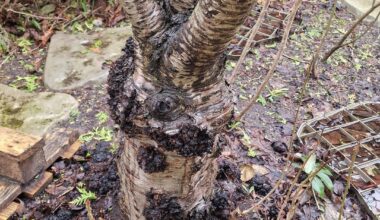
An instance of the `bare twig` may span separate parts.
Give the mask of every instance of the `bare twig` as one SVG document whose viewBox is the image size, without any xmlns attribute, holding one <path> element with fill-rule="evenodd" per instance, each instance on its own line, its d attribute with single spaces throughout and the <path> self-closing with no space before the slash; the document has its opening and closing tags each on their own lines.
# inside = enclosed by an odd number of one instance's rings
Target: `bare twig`
<svg viewBox="0 0 380 220">
<path fill-rule="evenodd" d="M 51 20 L 66 20 L 66 19 L 59 17 L 48 17 L 35 15 L 28 13 L 24 12 L 16 11 L 10 8 L 7 8 L 6 11 L 9 12 L 10 12 L 23 15 L 29 17 L 38 18 L 36 19 Z"/>
<path fill-rule="evenodd" d="M 307 158 L 303 163 L 301 167 L 298 171 L 289 188 L 286 195 L 285 200 L 282 205 L 279 212 L 278 213 L 277 220 L 279 220 L 283 211 L 287 204 L 290 198 L 290 196 L 292 192 L 294 186 L 303 170 L 304 170 L 306 163 L 310 158 L 316 151 L 318 146 L 319 146 L 319 142 L 318 144 L 316 144 L 312 151 L 307 155 Z M 302 183 L 301 185 L 303 185 Z"/>
<path fill-rule="evenodd" d="M 270 69 L 267 74 L 262 83 L 257 90 L 256 93 L 249 103 L 243 110 L 236 118 L 235 120 L 238 121 L 242 119 L 242 118 L 246 113 L 255 103 L 258 98 L 264 89 L 267 85 L 270 79 L 273 75 L 278 64 L 286 47 L 290 31 L 291 28 L 297 12 L 301 4 L 302 4 L 302 0 L 297 0 L 295 4 L 293 6 L 291 10 L 292 10 L 289 16 L 288 22 L 286 26 L 279 50 L 272 64 Z"/>
<path fill-rule="evenodd" d="M 342 45 L 344 42 L 348 37 L 364 19 L 372 13 L 376 8 L 380 6 L 380 2 L 375 5 L 374 5 L 364 14 L 356 21 L 346 33 L 334 47 L 326 53 L 322 60 L 322 62 L 326 62 L 329 57 L 338 49 L 342 47 Z"/>
<path fill-rule="evenodd" d="M 336 10 L 336 8 L 337 0 L 335 0 L 333 4 L 332 9 L 330 13 L 329 19 L 325 28 L 325 31 L 321 41 L 315 53 L 309 66 L 308 71 L 314 78 L 317 78 L 317 74 L 315 71 L 315 67 L 319 59 L 319 56 L 321 48 L 324 46 L 326 39 L 326 38 L 330 31 L 333 18 L 335 14 Z"/>
<path fill-rule="evenodd" d="M 90 200 L 86 200 L 85 202 L 85 206 L 87 211 L 87 216 L 89 220 L 95 220 L 95 219 L 92 213 L 91 202 Z"/>
<path fill-rule="evenodd" d="M 374 20 L 370 23 L 365 31 L 357 37 L 349 42 L 342 44 L 341 47 L 347 46 L 348 45 L 353 44 L 367 33 L 369 32 L 376 22 L 380 16 L 380 12 L 379 12 Z"/>
<path fill-rule="evenodd" d="M 343 215 L 344 206 L 345 202 L 348 192 L 348 191 L 350 187 L 351 179 L 353 171 L 353 167 L 356 160 L 356 158 L 360 148 L 360 142 L 359 144 L 355 146 L 351 159 L 350 168 L 349 166 L 349 171 L 345 188 L 342 201 L 339 212 L 339 220 L 341 220 Z"/>
<path fill-rule="evenodd" d="M 251 48 L 252 43 L 259 29 L 262 24 L 266 13 L 270 4 L 270 0 L 265 0 L 263 7 L 259 15 L 258 19 L 251 32 L 245 46 L 239 59 L 230 77 L 227 81 L 231 84 L 235 79 L 238 72 L 248 52 Z"/>
<path fill-rule="evenodd" d="M 275 185 L 266 196 L 261 199 L 260 201 L 241 213 L 243 215 L 245 215 L 251 212 L 256 210 L 257 206 L 258 207 L 274 193 L 277 188 L 281 185 L 282 181 L 285 177 L 289 171 L 292 163 L 288 163 L 284 170 L 283 169 L 281 177 L 277 180 L 277 181 Z M 289 141 L 289 149 L 290 151 L 287 157 L 287 161 L 289 161 L 291 154 L 292 156 L 293 150 L 293 141 L 296 135 L 296 126 L 299 116 L 300 108 L 302 100 L 303 95 L 304 96 L 306 89 L 307 80 L 306 80 L 302 91 L 301 92 L 300 104 L 299 104 L 295 115 L 295 119 L 294 124 L 292 130 L 292 136 L 290 140 Z M 294 15 L 300 6 L 301 1 L 297 1 L 293 7 L 293 11 Z M 289 19 L 291 19 L 288 24 L 289 25 L 285 28 L 291 27 L 291 24 L 294 19 L 294 17 Z M 287 38 L 286 36 L 285 38 L 286 30 L 285 31 L 283 41 L 282 44 L 284 44 L 284 39 L 288 39 Z M 289 29 L 290 32 L 290 28 Z"/>
</svg>

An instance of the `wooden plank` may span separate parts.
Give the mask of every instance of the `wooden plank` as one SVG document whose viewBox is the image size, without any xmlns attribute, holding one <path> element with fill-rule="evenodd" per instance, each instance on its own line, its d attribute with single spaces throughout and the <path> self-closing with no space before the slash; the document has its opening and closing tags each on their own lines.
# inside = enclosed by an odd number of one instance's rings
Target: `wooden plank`
<svg viewBox="0 0 380 220">
<path fill-rule="evenodd" d="M 42 137 L 39 137 L 30 135 L 11 129 L 3 127 L 0 127 L 0 154 L 3 155 L 13 157 L 21 160 L 33 153 L 36 147 L 41 146 Z"/>
<path fill-rule="evenodd" d="M 80 140 L 75 141 L 63 154 L 62 157 L 64 159 L 69 159 L 73 157 L 76 152 L 77 152 L 80 147 L 82 143 L 81 144 Z"/>
<path fill-rule="evenodd" d="M 46 162 L 47 162 L 46 167 L 47 168 L 59 158 L 66 150 L 68 148 L 72 145 L 79 136 L 79 133 L 74 131 L 68 130 L 64 128 L 60 128 L 53 131 L 46 135 L 44 138 L 46 144 L 43 148 Z"/>
<path fill-rule="evenodd" d="M 6 220 L 10 219 L 11 216 L 18 210 L 21 205 L 19 203 L 13 202 L 11 203 L 5 208 L 1 210 L 0 211 L 0 220 Z"/>
<path fill-rule="evenodd" d="M 0 177 L 0 209 L 2 209 L 8 206 L 21 192 L 21 187 L 19 183 L 9 180 L 3 177 Z"/>
<path fill-rule="evenodd" d="M 39 137 L 33 136 L 17 131 L 8 128 L 0 127 L 0 175 L 7 177 L 18 182 L 25 183 L 32 179 L 40 172 L 45 168 L 45 158 L 44 153 L 42 148 L 44 143 L 43 139 Z"/>
<path fill-rule="evenodd" d="M 29 198 L 33 198 L 35 196 L 40 192 L 45 189 L 48 184 L 53 181 L 53 174 L 50 172 L 44 172 L 38 179 L 34 180 L 22 189 L 24 195 Z"/>
</svg>

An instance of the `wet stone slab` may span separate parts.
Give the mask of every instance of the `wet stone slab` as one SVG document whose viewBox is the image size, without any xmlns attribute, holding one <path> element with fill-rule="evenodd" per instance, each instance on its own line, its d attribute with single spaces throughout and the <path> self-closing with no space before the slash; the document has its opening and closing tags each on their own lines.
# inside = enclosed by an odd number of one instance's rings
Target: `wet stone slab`
<svg viewBox="0 0 380 220">
<path fill-rule="evenodd" d="M 70 95 L 62 93 L 40 92 L 42 93 L 31 93 L 15 89 L 6 85 L 0 84 L 0 126 L 7 127 L 30 134 L 40 136 L 44 135 L 49 129 L 55 126 L 59 122 L 68 119 L 71 111 L 78 107 L 78 102 Z"/>
<path fill-rule="evenodd" d="M 121 28 L 112 28 L 100 30 L 89 34 L 83 33 L 71 33 L 57 32 L 52 38 L 50 43 L 45 67 L 44 78 L 45 85 L 51 89 L 56 90 L 62 90 L 78 88 L 90 82 L 101 82 L 105 81 L 109 69 L 107 65 L 118 58 L 121 54 L 121 50 L 124 46 L 126 41 L 131 35 L 131 27 L 123 27 Z"/>
<path fill-rule="evenodd" d="M 349 10 L 354 13 L 358 16 L 362 16 L 364 14 L 370 9 L 373 3 L 373 0 L 343 0 L 343 4 L 344 2 L 348 7 Z M 377 14 L 380 13 L 380 9 L 379 7 L 373 11 L 365 20 L 365 21 L 370 22 L 376 19 Z M 374 24 L 380 27 L 380 19 L 377 19 L 376 24 Z M 380 3 L 380 0 L 374 0 L 375 4 Z"/>
</svg>

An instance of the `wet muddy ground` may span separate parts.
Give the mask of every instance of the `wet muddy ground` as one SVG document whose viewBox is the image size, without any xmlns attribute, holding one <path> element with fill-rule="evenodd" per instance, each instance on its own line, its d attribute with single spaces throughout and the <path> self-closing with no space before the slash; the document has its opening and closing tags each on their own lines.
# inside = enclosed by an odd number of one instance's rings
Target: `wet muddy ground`
<svg viewBox="0 0 380 220">
<path fill-rule="evenodd" d="M 305 80 L 305 69 L 318 43 L 323 31 L 323 26 L 328 18 L 327 5 L 320 3 L 312 3 L 303 5 L 301 29 L 298 33 L 291 36 L 285 55 L 259 102 L 249 111 L 242 123 L 226 135 L 225 150 L 221 153 L 228 159 L 237 162 L 239 166 L 246 164 L 256 164 L 268 170 L 267 174 L 259 174 L 245 183 L 240 195 L 234 195 L 236 203 L 240 210 L 244 210 L 256 203 L 270 191 L 280 177 L 284 167 L 294 124 L 298 125 L 304 121 L 320 115 L 327 111 L 337 109 L 350 103 L 365 101 L 380 101 L 380 52 L 379 28 L 374 28 L 353 45 L 339 50 L 325 63 L 318 64 L 318 79 L 311 79 L 301 103 L 299 120 L 295 122 L 295 112 L 299 105 L 300 92 Z M 82 186 L 96 194 L 96 199 L 91 201 L 92 212 L 96 219 L 111 219 L 118 190 L 118 179 L 115 164 L 118 142 L 93 140 L 87 143 L 82 144 L 81 148 L 71 160 L 58 160 L 49 170 L 54 173 L 54 181 L 39 195 L 35 199 L 20 198 L 24 205 L 23 214 L 13 217 L 18 219 L 87 219 L 87 212 L 84 205 L 77 206 L 69 203 L 80 195 L 75 186 Z M 246 60 L 242 72 L 233 84 L 237 112 L 246 105 L 267 72 L 277 51 L 278 42 L 269 42 L 254 48 Z M 80 102 L 79 111 L 73 113 L 69 121 L 63 125 L 77 130 L 83 134 L 97 127 L 118 128 L 109 119 L 101 124 L 96 115 L 100 112 L 107 112 L 107 97 L 105 84 L 83 86 L 81 89 L 63 91 L 72 95 Z M 0 74 L 0 83 L 7 84 L 13 83 L 17 76 L 27 76 L 34 75 L 38 77 L 38 91 L 46 91 L 42 81 L 42 73 L 47 47 L 31 51 L 29 55 L 23 55 L 19 52 L 1 67 Z M 286 190 L 295 176 L 295 172 L 290 172 L 271 197 L 258 207 L 258 211 L 240 218 L 244 219 L 275 219 L 285 199 Z M 340 6 L 332 30 L 322 54 L 334 45 L 352 23 L 354 16 L 348 13 L 344 7 Z M 321 213 L 312 194 L 305 193 L 300 206 L 295 215 L 296 219 L 317 219 Z M 364 219 L 369 218 L 363 211 L 358 201 L 351 192 L 346 202 L 345 217 L 353 219 Z M 333 178 L 334 191 L 326 196 L 335 204 L 339 204 L 344 180 L 337 176 Z M 236 173 L 238 168 L 222 164 L 220 178 L 237 178 Z M 295 141 L 294 150 L 304 155 L 311 150 Z M 36 64 L 40 65 L 37 71 L 29 71 L 25 64 Z M 230 60 L 227 64 L 227 77 L 236 61 Z M 306 177 L 301 175 L 301 179 Z"/>
</svg>

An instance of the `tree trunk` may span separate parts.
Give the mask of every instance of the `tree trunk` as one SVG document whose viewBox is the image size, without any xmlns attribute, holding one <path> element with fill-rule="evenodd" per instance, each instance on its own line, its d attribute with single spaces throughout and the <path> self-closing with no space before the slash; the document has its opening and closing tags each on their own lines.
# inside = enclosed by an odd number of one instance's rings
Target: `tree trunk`
<svg viewBox="0 0 380 220">
<path fill-rule="evenodd" d="M 216 136 L 232 117 L 233 108 L 228 87 L 223 78 L 225 58 L 224 52 L 229 42 L 234 36 L 239 25 L 243 22 L 251 8 L 254 0 L 167 0 L 163 1 L 149 0 L 126 0 L 126 10 L 132 24 L 134 36 L 126 42 L 125 54 L 112 66 L 108 80 L 109 102 L 113 119 L 118 123 L 125 137 L 122 141 L 124 145 L 118 161 L 118 169 L 121 182 L 121 196 L 119 204 L 127 219 L 216 219 L 227 218 L 230 210 L 228 199 L 216 185 L 216 179 L 222 178 L 218 168 L 221 162 L 218 158 L 218 146 Z"/>
</svg>

